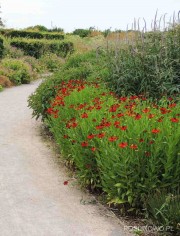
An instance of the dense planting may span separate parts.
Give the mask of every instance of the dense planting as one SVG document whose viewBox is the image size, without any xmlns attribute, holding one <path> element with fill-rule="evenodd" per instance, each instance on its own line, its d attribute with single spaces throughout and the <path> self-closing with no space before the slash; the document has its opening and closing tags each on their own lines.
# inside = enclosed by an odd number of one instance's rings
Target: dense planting
<svg viewBox="0 0 180 236">
<path fill-rule="evenodd" d="M 143 94 L 147 96 L 156 98 L 166 94 L 169 95 L 175 93 L 180 93 L 180 55 L 180 29 L 179 24 L 168 31 L 162 32 L 158 31 L 145 33 L 138 32 L 129 38 L 127 38 L 127 42 L 124 48 L 117 46 L 115 50 L 108 50 L 108 63 L 110 71 L 110 76 L 108 77 L 109 87 L 115 91 L 118 95 L 127 94 Z"/>
</svg>

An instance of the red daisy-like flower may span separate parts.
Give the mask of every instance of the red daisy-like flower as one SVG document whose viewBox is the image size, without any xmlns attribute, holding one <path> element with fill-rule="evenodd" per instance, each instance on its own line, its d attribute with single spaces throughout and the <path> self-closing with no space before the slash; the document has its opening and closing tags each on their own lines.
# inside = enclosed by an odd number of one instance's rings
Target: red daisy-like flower
<svg viewBox="0 0 180 236">
<path fill-rule="evenodd" d="M 119 118 L 124 116 L 124 114 L 122 113 L 118 113 L 117 116 Z"/>
<path fill-rule="evenodd" d="M 149 114 L 148 118 L 151 119 L 156 115 L 153 114 Z"/>
<path fill-rule="evenodd" d="M 135 119 L 136 120 L 138 120 L 142 118 L 143 117 L 139 114 L 136 114 Z"/>
<path fill-rule="evenodd" d="M 63 185 L 64 183 L 64 185 L 68 185 L 68 181 L 64 181 Z"/>
<path fill-rule="evenodd" d="M 126 131 L 127 130 L 127 126 L 121 126 L 120 129 L 124 131 Z"/>
<path fill-rule="evenodd" d="M 86 137 L 89 139 L 93 139 L 96 135 L 94 134 L 90 134 Z"/>
<path fill-rule="evenodd" d="M 105 133 L 100 133 L 96 136 L 99 138 L 103 138 L 105 135 Z"/>
<path fill-rule="evenodd" d="M 112 142 L 116 141 L 118 138 L 119 137 L 113 136 L 112 136 L 107 139 L 111 142 Z"/>
<path fill-rule="evenodd" d="M 129 145 L 128 144 L 127 142 L 123 142 L 119 144 L 119 147 L 121 148 L 125 148 Z"/>
<path fill-rule="evenodd" d="M 144 108 L 146 109 L 142 110 L 143 113 L 147 113 L 151 111 L 150 110 L 149 108 Z"/>
<path fill-rule="evenodd" d="M 139 139 L 140 144 L 141 143 L 144 142 L 144 139 L 140 138 L 142 139 Z"/>
<path fill-rule="evenodd" d="M 84 142 L 82 142 L 81 145 L 83 147 L 87 147 L 88 146 L 88 142 L 86 141 Z"/>
<path fill-rule="evenodd" d="M 88 114 L 87 113 L 83 113 L 81 116 L 81 118 L 88 118 Z"/>
<path fill-rule="evenodd" d="M 96 151 L 96 147 L 92 147 L 91 149 L 94 153 Z"/>
<path fill-rule="evenodd" d="M 160 129 L 156 129 L 156 128 L 151 131 L 153 134 L 156 134 L 160 132 Z"/>
<path fill-rule="evenodd" d="M 169 103 L 169 108 L 171 108 L 176 107 L 176 103 L 171 103 L 170 105 Z"/>
<path fill-rule="evenodd" d="M 130 147 L 132 149 L 137 149 L 139 147 L 135 144 L 131 144 Z"/>
<path fill-rule="evenodd" d="M 170 122 L 177 123 L 179 122 L 179 119 L 177 118 L 171 118 L 170 120 L 172 121 Z"/>
</svg>

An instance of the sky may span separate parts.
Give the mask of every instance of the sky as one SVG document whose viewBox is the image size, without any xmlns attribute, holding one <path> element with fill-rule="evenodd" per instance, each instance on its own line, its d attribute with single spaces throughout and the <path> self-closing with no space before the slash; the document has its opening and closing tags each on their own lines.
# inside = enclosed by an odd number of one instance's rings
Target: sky
<svg viewBox="0 0 180 236">
<path fill-rule="evenodd" d="M 166 18 L 168 22 L 175 10 L 177 16 L 180 9 L 180 0 L 0 0 L 1 12 L 1 16 L 7 28 L 15 28 L 19 29 L 35 25 L 43 25 L 49 28 L 58 27 L 63 28 L 66 32 L 70 32 L 78 28 L 85 28 L 94 27 L 100 30 L 110 29 L 108 28 L 125 30 L 126 28 L 130 29 L 135 17 L 135 19 L 140 18 L 141 25 L 145 17 L 148 26 L 150 26 L 151 22 L 155 15 L 157 8 L 159 17 L 167 12 Z"/>
</svg>

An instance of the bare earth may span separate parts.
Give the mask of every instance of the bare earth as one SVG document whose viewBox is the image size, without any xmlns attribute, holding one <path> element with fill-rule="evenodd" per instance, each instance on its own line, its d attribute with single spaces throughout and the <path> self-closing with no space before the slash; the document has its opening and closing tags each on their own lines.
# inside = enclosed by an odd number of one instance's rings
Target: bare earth
<svg viewBox="0 0 180 236">
<path fill-rule="evenodd" d="M 107 211 L 99 204 L 95 205 L 83 205 L 80 200 L 93 198 L 72 185 L 71 183 L 65 186 L 63 182 L 67 180 L 68 176 L 65 172 L 65 168 L 59 166 L 55 160 L 55 155 L 51 148 L 43 141 L 40 135 L 40 123 L 31 118 L 31 111 L 27 107 L 27 98 L 36 88 L 40 82 L 40 80 L 29 85 L 24 85 L 7 89 L 0 94 L 0 235 L 3 236 L 120 236 L 129 235 L 124 230 L 123 223 Z M 110 214 L 110 217 L 105 216 Z"/>
</svg>

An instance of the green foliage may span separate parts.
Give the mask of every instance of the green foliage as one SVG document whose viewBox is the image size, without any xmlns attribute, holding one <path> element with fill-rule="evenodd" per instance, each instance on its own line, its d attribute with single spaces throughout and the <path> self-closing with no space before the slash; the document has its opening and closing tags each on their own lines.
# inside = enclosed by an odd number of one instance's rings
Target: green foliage
<svg viewBox="0 0 180 236">
<path fill-rule="evenodd" d="M 44 54 L 48 52 L 54 53 L 58 55 L 59 56 L 66 57 L 68 53 L 72 53 L 73 51 L 73 44 L 70 42 L 60 42 L 56 41 L 40 40 L 21 40 L 15 39 L 10 42 L 11 46 L 18 48 L 24 51 L 24 54 L 27 55 L 32 56 L 36 58 L 39 58 Z"/>
<path fill-rule="evenodd" d="M 88 36 L 89 35 L 91 31 L 87 29 L 76 29 L 73 31 L 73 35 L 78 35 L 83 38 Z"/>
<path fill-rule="evenodd" d="M 13 47 L 8 44 L 5 45 L 4 53 L 4 57 L 13 58 L 17 58 L 15 59 L 22 58 L 24 56 L 24 52 L 22 50 L 15 47 Z"/>
<path fill-rule="evenodd" d="M 3 59 L 2 61 L 2 65 L 6 68 L 10 70 L 10 74 L 8 76 L 11 82 L 12 82 L 17 85 L 30 83 L 32 75 L 32 71 L 30 66 L 26 63 L 21 60 L 13 59 Z"/>
<path fill-rule="evenodd" d="M 2 58 L 4 50 L 3 40 L 4 39 L 0 38 L 0 58 Z"/>
<path fill-rule="evenodd" d="M 29 98 L 28 100 L 29 108 L 30 106 L 33 110 L 33 117 L 36 117 L 37 120 L 40 117 L 42 117 L 43 121 L 47 114 L 46 115 L 46 111 L 52 98 L 54 97 L 56 93 L 56 89 L 55 85 L 56 80 L 55 77 L 51 76 L 51 77 L 45 79 L 36 90 Z"/>
<path fill-rule="evenodd" d="M 4 91 L 3 90 L 3 88 L 1 84 L 0 86 L 0 92 Z"/>
<path fill-rule="evenodd" d="M 177 26 L 166 32 L 161 32 L 157 31 L 149 33 L 139 33 L 134 35 L 133 43 L 130 39 L 127 44 L 124 48 L 112 50 L 108 50 L 108 62 L 110 73 L 110 75 L 108 79 L 109 87 L 115 91 L 117 95 L 128 94 L 143 94 L 151 97 L 158 98 L 162 96 L 162 94 L 171 94 L 180 92 L 180 74 L 179 70 L 180 66 L 180 28 L 178 24 Z"/>
<path fill-rule="evenodd" d="M 37 110 L 42 110 L 42 104 L 46 105 L 46 111 L 49 115 L 46 120 L 56 140 L 67 159 L 76 166 L 79 179 L 81 180 L 82 184 L 93 189 L 100 188 L 106 193 L 109 204 L 121 205 L 125 204 L 128 210 L 133 211 L 144 208 L 146 204 L 148 197 L 158 190 L 165 189 L 173 190 L 178 189 L 180 180 L 180 161 L 179 157 L 180 143 L 180 130 L 178 114 L 180 107 L 180 103 L 170 102 L 165 99 L 159 101 L 158 106 L 151 102 L 134 96 L 130 97 L 121 97 L 119 101 L 110 93 L 105 89 L 94 82 L 89 84 L 88 82 L 81 80 L 71 80 L 59 83 L 59 86 L 54 86 L 52 80 L 48 80 L 53 89 L 49 90 L 45 84 L 41 85 L 36 92 L 35 97 L 40 96 L 35 103 L 31 96 L 30 102 L 30 106 L 35 109 L 34 116 Z M 55 99 L 46 99 L 52 97 L 57 92 Z M 44 88 L 43 96 L 40 94 Z"/>
<path fill-rule="evenodd" d="M 47 32 L 48 30 L 48 28 L 42 25 L 34 25 L 36 26 L 31 26 L 25 29 L 26 32 L 27 30 L 30 31 L 34 31 Z"/>
<path fill-rule="evenodd" d="M 147 207 L 148 207 L 148 212 L 149 212 L 152 219 L 154 219 L 155 223 L 161 226 L 164 226 L 164 229 L 170 229 L 171 226 L 173 230 L 173 234 L 174 236 L 177 232 L 177 236 L 179 231 L 180 233 L 180 196 L 179 192 L 170 193 L 164 192 L 162 190 L 161 194 L 160 192 L 155 194 L 149 199 Z"/>
<path fill-rule="evenodd" d="M 60 69 L 64 63 L 64 60 L 56 55 L 57 54 L 48 53 L 46 54 L 45 54 L 39 59 L 39 63 L 41 63 L 44 68 L 44 70 L 46 70 L 52 72 L 59 70 L 60 70 Z"/>
<path fill-rule="evenodd" d="M 41 84 L 37 90 L 29 99 L 29 104 L 33 109 L 33 115 L 37 118 L 42 117 L 43 120 L 47 115 L 46 111 L 48 107 L 49 101 L 54 97 L 56 93 L 55 91 L 56 91 L 54 87 L 58 86 L 62 81 L 66 81 L 74 79 L 79 79 L 89 81 L 93 81 L 102 76 L 107 78 L 108 74 L 107 68 L 104 67 L 104 64 L 105 58 L 102 54 L 99 58 L 96 57 L 96 53 L 93 51 L 88 53 L 72 55 L 60 69 L 57 73 L 56 73 L 49 79 L 44 80 Z M 50 62 L 51 64 L 51 59 Z"/>
<path fill-rule="evenodd" d="M 64 39 L 64 35 L 55 33 L 44 33 L 32 31 L 24 31 L 16 30 L 12 30 L 10 31 L 4 31 L 4 36 L 14 38 L 22 38 L 39 39 L 53 39 L 62 40 Z"/>
</svg>

